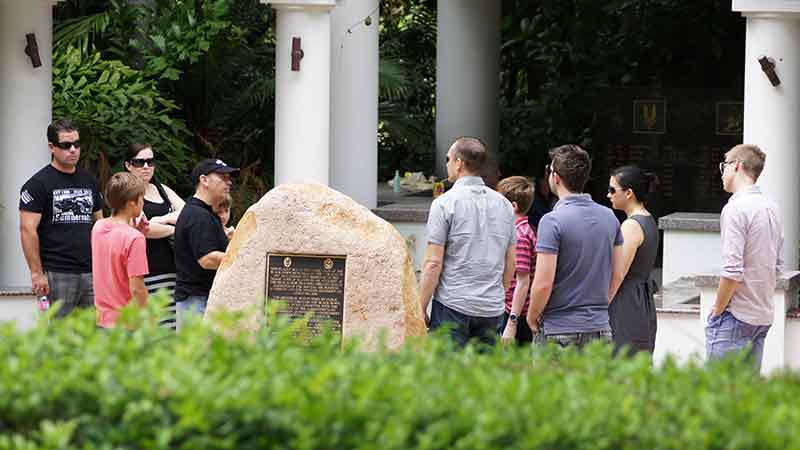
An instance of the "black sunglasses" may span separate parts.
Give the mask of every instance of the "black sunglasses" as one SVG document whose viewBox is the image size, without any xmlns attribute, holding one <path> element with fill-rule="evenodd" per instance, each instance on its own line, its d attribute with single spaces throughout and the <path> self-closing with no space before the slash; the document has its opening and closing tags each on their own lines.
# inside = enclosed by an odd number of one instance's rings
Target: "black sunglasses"
<svg viewBox="0 0 800 450">
<path fill-rule="evenodd" d="M 614 195 L 617 191 L 616 187 L 610 186 L 608 188 L 608 193 L 612 195 Z"/>
<path fill-rule="evenodd" d="M 53 144 L 57 147 L 63 150 L 70 150 L 73 146 L 76 150 L 81 148 L 81 144 L 79 140 L 77 140 L 73 142 L 60 142 Z"/>
<path fill-rule="evenodd" d="M 138 168 L 142 168 L 146 164 L 150 167 L 154 167 L 155 162 L 154 158 L 145 158 L 147 159 L 139 158 L 133 158 L 128 161 L 132 166 Z"/>
</svg>

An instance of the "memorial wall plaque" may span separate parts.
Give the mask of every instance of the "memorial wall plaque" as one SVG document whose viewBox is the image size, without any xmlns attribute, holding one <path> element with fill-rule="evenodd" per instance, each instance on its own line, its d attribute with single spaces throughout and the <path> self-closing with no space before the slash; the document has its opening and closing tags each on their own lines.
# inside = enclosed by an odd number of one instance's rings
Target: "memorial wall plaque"
<svg viewBox="0 0 800 450">
<path fill-rule="evenodd" d="M 729 197 L 722 188 L 718 166 L 726 151 L 741 142 L 743 106 L 740 93 L 722 89 L 677 89 L 611 88 L 601 96 L 603 100 L 596 105 L 598 121 L 593 125 L 592 148 L 594 161 L 592 179 L 587 188 L 596 200 L 610 206 L 606 198 L 607 178 L 613 168 L 635 164 L 655 173 L 660 181 L 656 190 L 650 197 L 648 207 L 657 217 L 677 211 L 692 212 L 719 212 Z M 633 105 L 633 115 L 628 114 Z"/>
<path fill-rule="evenodd" d="M 309 338 L 319 334 L 324 326 L 328 326 L 341 337 L 344 305 L 345 256 L 332 256 L 267 254 L 267 265 L 266 298 L 270 301 L 282 301 L 287 306 L 277 313 L 286 315 L 291 319 L 301 319 L 309 312 L 311 316 L 308 324 Z"/>
</svg>

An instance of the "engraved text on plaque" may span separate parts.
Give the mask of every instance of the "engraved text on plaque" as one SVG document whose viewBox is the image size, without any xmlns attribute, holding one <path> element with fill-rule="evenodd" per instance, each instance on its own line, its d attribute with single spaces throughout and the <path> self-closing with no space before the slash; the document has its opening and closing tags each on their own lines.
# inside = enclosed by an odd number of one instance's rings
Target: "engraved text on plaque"
<svg viewBox="0 0 800 450">
<path fill-rule="evenodd" d="M 341 336 L 343 316 L 345 267 L 346 256 L 324 256 L 268 254 L 267 269 L 267 289 L 266 296 L 269 302 L 275 300 L 284 302 L 287 307 L 278 314 L 287 314 L 292 320 L 304 317 L 308 313 L 312 313 L 308 326 L 311 337 L 318 335 L 325 324 Z"/>
</svg>

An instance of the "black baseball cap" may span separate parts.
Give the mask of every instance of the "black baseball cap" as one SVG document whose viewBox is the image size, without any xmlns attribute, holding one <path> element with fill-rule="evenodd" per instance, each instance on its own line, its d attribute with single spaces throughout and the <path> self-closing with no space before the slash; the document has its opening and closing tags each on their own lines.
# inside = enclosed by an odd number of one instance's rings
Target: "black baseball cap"
<svg viewBox="0 0 800 450">
<path fill-rule="evenodd" d="M 229 173 L 232 175 L 238 175 L 240 169 L 228 166 L 223 160 L 210 158 L 201 160 L 194 168 L 191 175 L 193 183 L 198 183 L 200 175 L 207 175 L 213 172 L 224 174 L 225 173 Z"/>
</svg>

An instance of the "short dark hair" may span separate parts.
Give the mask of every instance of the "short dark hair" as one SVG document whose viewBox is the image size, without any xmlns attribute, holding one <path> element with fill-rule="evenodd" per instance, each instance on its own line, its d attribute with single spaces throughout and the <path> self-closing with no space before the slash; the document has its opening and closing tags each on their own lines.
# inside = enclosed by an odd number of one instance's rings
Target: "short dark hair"
<svg viewBox="0 0 800 450">
<path fill-rule="evenodd" d="M 591 159 L 586 151 L 579 146 L 574 144 L 569 144 L 549 149 L 549 155 L 551 159 L 551 170 L 559 176 L 565 188 L 571 192 L 578 193 L 583 192 L 585 185 L 589 178 L 592 167 Z"/>
<path fill-rule="evenodd" d="M 534 195 L 534 188 L 532 180 L 521 176 L 511 176 L 500 181 L 497 185 L 497 191 L 505 197 L 511 202 L 517 203 L 517 213 L 526 215 L 532 204 Z"/>
<path fill-rule="evenodd" d="M 59 133 L 64 132 L 68 132 L 77 131 L 77 127 L 73 124 L 71 120 L 64 118 L 62 118 L 48 125 L 47 130 L 47 138 L 49 143 L 56 144 L 59 142 Z"/>
<path fill-rule="evenodd" d="M 466 169 L 473 174 L 479 175 L 487 161 L 488 157 L 486 148 L 484 144 L 480 139 L 473 137 L 458 137 L 452 145 L 454 157 L 462 160 Z"/>
<path fill-rule="evenodd" d="M 142 180 L 138 177 L 129 172 L 117 172 L 109 180 L 106 186 L 105 195 L 106 202 L 111 209 L 113 213 L 125 207 L 129 201 L 135 201 L 140 197 L 144 195 L 146 186 Z"/>
<path fill-rule="evenodd" d="M 125 161 L 129 161 L 135 158 L 138 153 L 145 149 L 150 149 L 154 151 L 152 146 L 147 143 L 133 143 L 128 146 L 126 153 Z"/>
<path fill-rule="evenodd" d="M 622 189 L 628 189 L 632 190 L 637 200 L 643 204 L 648 202 L 650 194 L 654 193 L 659 182 L 657 176 L 652 172 L 648 172 L 637 166 L 633 165 L 618 167 L 612 171 L 610 176 L 614 177 Z"/>
</svg>

